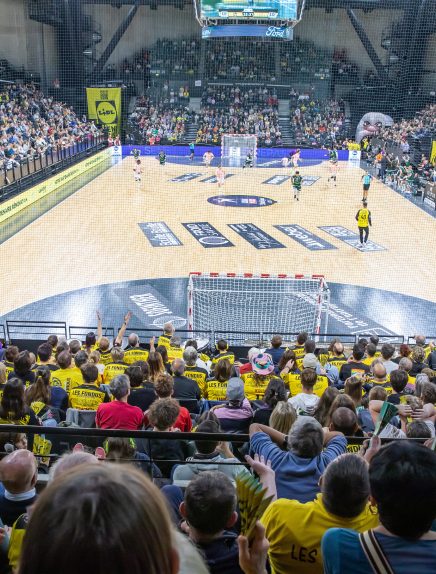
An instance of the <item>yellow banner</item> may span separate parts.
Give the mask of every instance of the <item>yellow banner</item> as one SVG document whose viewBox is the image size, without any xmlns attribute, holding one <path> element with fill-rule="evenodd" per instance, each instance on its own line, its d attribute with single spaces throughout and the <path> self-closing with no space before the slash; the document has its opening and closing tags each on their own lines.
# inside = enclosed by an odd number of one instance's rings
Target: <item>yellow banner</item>
<svg viewBox="0 0 436 574">
<path fill-rule="evenodd" d="M 102 162 L 112 154 L 112 149 L 108 148 L 93 156 L 69 168 L 39 184 L 8 200 L 0 204 L 0 223 L 19 212 L 40 199 L 51 193 L 61 186 L 69 182 L 91 168 Z"/>
<path fill-rule="evenodd" d="M 121 88 L 86 88 L 88 107 L 88 117 L 97 121 L 98 124 L 108 127 L 110 133 L 113 137 L 119 135 L 121 126 Z"/>
<path fill-rule="evenodd" d="M 432 165 L 436 164 L 436 141 L 435 139 L 432 143 L 432 145 L 430 157 L 430 162 Z"/>
</svg>

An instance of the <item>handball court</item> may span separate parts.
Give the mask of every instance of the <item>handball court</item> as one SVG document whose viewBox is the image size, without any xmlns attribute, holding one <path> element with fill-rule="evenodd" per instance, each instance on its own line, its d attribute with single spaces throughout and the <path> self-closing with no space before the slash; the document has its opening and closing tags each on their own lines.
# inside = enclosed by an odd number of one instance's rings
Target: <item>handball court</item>
<svg viewBox="0 0 436 574">
<path fill-rule="evenodd" d="M 341 305 L 359 317 L 366 318 L 360 329 L 365 332 L 372 326 L 384 327 L 386 333 L 410 334 L 424 330 L 429 336 L 436 317 L 436 279 L 434 255 L 429 245 L 436 232 L 436 219 L 380 182 L 373 180 L 369 193 L 368 206 L 373 217 L 369 239 L 376 244 L 376 250 L 358 250 L 354 240 L 344 241 L 338 227 L 357 233 L 356 213 L 361 206 L 363 170 L 340 161 L 336 187 L 328 181 L 329 167 L 327 162 L 300 166 L 299 171 L 312 185 L 303 185 L 300 201 L 294 200 L 290 181 L 291 169 L 282 167 L 281 163 L 253 168 L 225 167 L 227 177 L 221 190 L 213 180 L 218 159 L 207 169 L 197 157 L 192 164 L 185 158 L 170 159 L 162 167 L 154 157 L 141 157 L 143 172 L 141 183 L 134 182 L 132 157 L 128 157 L 107 168 L 90 172 L 80 188 L 53 206 L 35 204 L 3 225 L 0 253 L 4 265 L 0 314 L 2 319 L 64 320 L 75 325 L 94 325 L 96 308 L 100 308 L 107 320 L 119 321 L 129 304 L 129 297 L 114 298 L 109 289 L 133 287 L 133 292 L 140 293 L 141 282 L 148 281 L 183 318 L 186 311 L 186 284 L 174 280 L 185 280 L 190 272 L 323 274 L 332 289 L 332 303 Z M 146 236 L 151 227 L 141 224 L 163 222 L 177 245 L 159 246 Z M 251 243 L 239 224 L 251 224 L 270 237 L 262 247 Z M 209 224 L 216 241 L 201 241 L 190 223 Z M 346 320 L 330 323 L 329 332 L 346 332 Z M 136 325 L 147 326 L 147 319 L 138 312 Z M 207 202 L 212 196 L 222 196 L 214 203 Z M 271 205 L 259 206 L 265 197 Z M 245 206 L 235 206 L 235 201 L 245 201 Z M 236 195 L 246 196 L 243 200 L 231 199 Z M 20 223 L 27 218 L 28 224 L 22 228 Z M 286 226 L 284 231 L 275 226 Z"/>
</svg>

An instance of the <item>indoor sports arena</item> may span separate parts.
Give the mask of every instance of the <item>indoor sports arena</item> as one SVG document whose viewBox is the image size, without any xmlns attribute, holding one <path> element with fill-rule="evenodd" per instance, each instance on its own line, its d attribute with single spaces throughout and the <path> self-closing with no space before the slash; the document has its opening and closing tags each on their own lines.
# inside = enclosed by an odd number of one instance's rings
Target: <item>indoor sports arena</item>
<svg viewBox="0 0 436 574">
<path fill-rule="evenodd" d="M 0 321 L 0 574 L 34 574 L 119 572 L 241 574 L 403 574 L 436 572 L 436 143 L 436 0 L 0 0 L 0 256 L 3 263 Z"/>
</svg>

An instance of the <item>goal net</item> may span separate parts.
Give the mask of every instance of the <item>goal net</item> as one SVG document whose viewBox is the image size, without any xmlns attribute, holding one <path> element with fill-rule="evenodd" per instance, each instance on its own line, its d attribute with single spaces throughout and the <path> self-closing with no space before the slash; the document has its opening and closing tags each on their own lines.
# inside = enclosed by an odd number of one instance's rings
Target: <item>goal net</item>
<svg viewBox="0 0 436 574">
<path fill-rule="evenodd" d="M 235 160 L 239 162 L 244 162 L 248 154 L 251 153 L 253 158 L 253 162 L 255 165 L 257 154 L 257 137 L 254 135 L 245 135 L 223 134 L 221 140 L 221 158 L 228 160 Z"/>
<path fill-rule="evenodd" d="M 217 337 L 223 337 L 233 344 L 245 342 L 277 333 L 294 334 L 303 331 L 320 334 L 321 321 L 326 332 L 329 303 L 329 290 L 323 276 L 310 276 L 264 275 L 210 274 L 190 273 L 188 285 L 188 326 L 194 335 L 203 336 L 205 331 L 213 334 Z"/>
</svg>

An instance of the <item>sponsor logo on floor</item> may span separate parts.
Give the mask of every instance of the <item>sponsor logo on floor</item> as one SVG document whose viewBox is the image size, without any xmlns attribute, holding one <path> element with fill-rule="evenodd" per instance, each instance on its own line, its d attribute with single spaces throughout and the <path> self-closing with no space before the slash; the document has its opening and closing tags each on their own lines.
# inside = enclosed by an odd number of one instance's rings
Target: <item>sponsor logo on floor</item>
<svg viewBox="0 0 436 574">
<path fill-rule="evenodd" d="M 341 226 L 320 226 L 319 229 L 321 229 L 330 235 L 342 241 L 360 251 L 369 252 L 378 251 L 382 251 L 386 250 L 386 248 L 377 244 L 372 241 L 368 240 L 368 242 L 361 247 L 360 241 L 359 234 Z"/>
<path fill-rule="evenodd" d="M 242 223 L 240 224 L 229 224 L 229 227 L 257 249 L 268 249 L 285 248 L 285 246 L 281 243 L 252 223 Z"/>
<path fill-rule="evenodd" d="M 290 225 L 275 225 L 276 228 L 308 249 L 312 251 L 338 249 L 335 246 L 302 227 L 296 224 L 292 224 Z"/>
<path fill-rule="evenodd" d="M 205 183 L 210 183 L 214 184 L 217 183 L 217 176 L 216 178 L 215 174 L 204 179 L 201 179 L 200 182 Z M 225 174 L 225 179 L 227 179 L 233 176 L 235 174 L 230 173 L 229 174 Z"/>
<path fill-rule="evenodd" d="M 172 179 L 171 178 L 171 182 L 175 182 L 180 183 L 190 181 L 199 177 L 204 174 L 201 173 L 194 172 L 190 173 L 183 174 Z"/>
<path fill-rule="evenodd" d="M 139 223 L 138 225 L 153 247 L 161 247 L 182 246 L 181 242 L 164 222 L 147 222 L 143 223 Z"/>
<path fill-rule="evenodd" d="M 205 248 L 233 247 L 233 244 L 214 227 L 207 222 L 196 222 L 192 223 L 181 223 L 201 245 Z"/>
<path fill-rule="evenodd" d="M 262 184 L 273 185 L 280 185 L 289 180 L 291 176 L 281 175 L 275 175 L 262 182 Z"/>
<path fill-rule="evenodd" d="M 258 196 L 234 195 L 225 195 L 221 196 L 215 196 L 208 198 L 208 202 L 212 204 L 227 207 L 263 207 L 275 204 L 277 202 L 269 198 Z"/>
<path fill-rule="evenodd" d="M 320 179 L 320 177 L 314 176 L 303 176 L 302 186 L 310 186 Z"/>
</svg>

